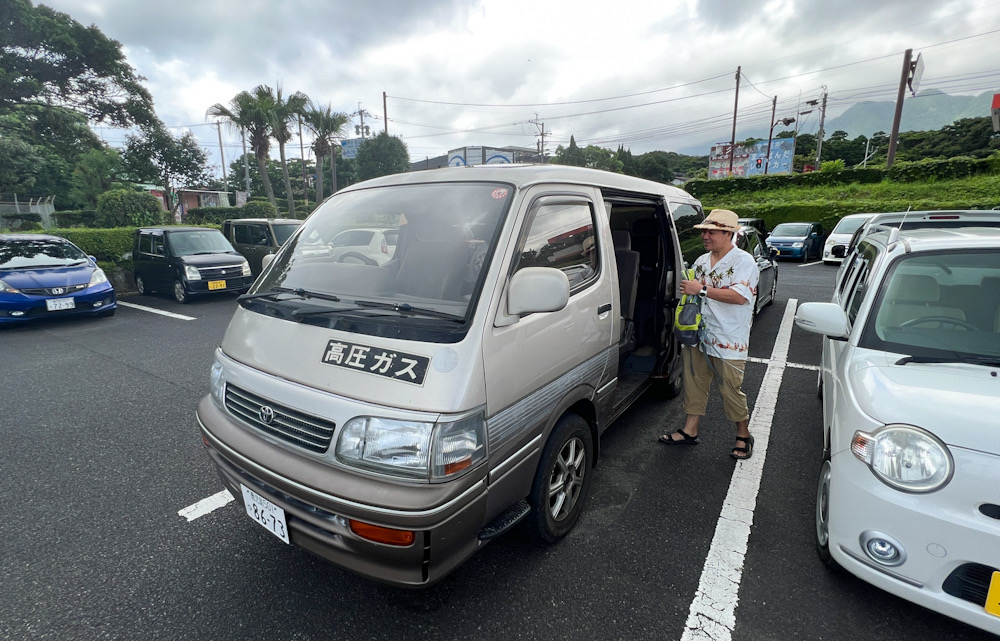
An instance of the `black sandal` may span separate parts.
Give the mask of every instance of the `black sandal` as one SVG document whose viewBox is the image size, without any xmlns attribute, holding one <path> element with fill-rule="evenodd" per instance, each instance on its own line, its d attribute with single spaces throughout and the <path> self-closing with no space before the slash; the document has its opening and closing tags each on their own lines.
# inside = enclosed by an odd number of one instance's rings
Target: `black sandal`
<svg viewBox="0 0 1000 641">
<path fill-rule="evenodd" d="M 753 453 L 754 439 L 752 435 L 747 437 L 736 436 L 736 441 L 745 443 L 745 446 L 741 447 L 733 447 L 731 454 L 732 458 L 739 460 L 746 460 L 750 459 Z M 745 456 L 739 455 L 736 453 L 745 454 Z"/>
<path fill-rule="evenodd" d="M 662 443 L 672 445 L 696 445 L 700 442 L 697 436 L 692 436 L 683 431 L 683 427 L 675 431 L 675 433 L 679 434 L 683 437 L 680 439 L 673 439 L 671 435 L 659 435 L 658 440 Z"/>
</svg>

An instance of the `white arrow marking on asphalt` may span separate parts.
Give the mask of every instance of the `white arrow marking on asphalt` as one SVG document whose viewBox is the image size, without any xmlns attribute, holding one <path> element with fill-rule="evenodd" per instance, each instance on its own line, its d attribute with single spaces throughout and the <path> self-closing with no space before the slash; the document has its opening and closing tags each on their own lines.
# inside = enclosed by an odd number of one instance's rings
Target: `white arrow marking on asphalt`
<svg viewBox="0 0 1000 641">
<path fill-rule="evenodd" d="M 228 490 L 224 490 L 183 509 L 178 512 L 179 516 L 186 518 L 188 522 L 205 515 L 228 504 L 235 499 Z"/>
<path fill-rule="evenodd" d="M 735 613 L 746 553 L 779 389 L 785 368 L 796 307 L 798 299 L 789 299 L 749 424 L 749 429 L 755 438 L 753 457 L 745 461 L 737 462 L 703 570 L 695 597 L 691 605 L 682 641 L 730 641 L 736 622 Z"/>
</svg>

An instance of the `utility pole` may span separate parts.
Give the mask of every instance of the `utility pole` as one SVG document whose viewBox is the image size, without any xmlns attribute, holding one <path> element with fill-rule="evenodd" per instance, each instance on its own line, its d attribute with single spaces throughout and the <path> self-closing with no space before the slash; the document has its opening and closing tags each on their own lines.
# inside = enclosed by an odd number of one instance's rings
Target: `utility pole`
<svg viewBox="0 0 1000 641">
<path fill-rule="evenodd" d="M 545 145 L 544 140 L 546 135 L 551 135 L 551 132 L 546 132 L 545 130 L 544 121 L 539 120 L 537 112 L 535 115 L 535 119 L 527 121 L 536 125 L 539 131 L 540 141 L 538 148 L 539 156 L 543 164 L 546 162 L 545 157 Z"/>
<path fill-rule="evenodd" d="M 302 174 L 303 180 L 304 202 L 307 207 L 308 205 L 308 186 L 306 166 L 306 158 L 304 152 L 304 143 L 302 131 L 302 120 L 301 115 L 298 115 L 298 124 L 300 143 L 300 158 L 302 162 Z"/>
<path fill-rule="evenodd" d="M 224 152 L 222 140 L 221 129 L 221 121 L 216 121 L 217 128 L 219 141 L 221 164 L 222 170 L 223 182 L 225 185 L 226 179 L 226 168 Z"/>
<path fill-rule="evenodd" d="M 827 89 L 826 85 L 823 85 L 823 90 L 822 103 L 820 109 L 820 116 L 819 129 L 817 137 L 816 170 L 821 166 L 821 152 L 824 133 L 825 113 L 827 102 Z"/>
<path fill-rule="evenodd" d="M 887 155 L 887 169 L 891 169 L 894 159 L 898 139 L 898 135 L 902 112 L 905 91 L 911 68 L 912 49 L 907 49 L 904 54 L 904 59 L 899 87 L 897 97 L 892 128 Z"/>
<path fill-rule="evenodd" d="M 735 138 L 737 119 L 738 106 L 739 90 L 741 74 L 741 66 L 738 66 L 735 78 L 736 78 L 736 85 L 733 122 L 730 151 L 729 174 L 728 174 L 731 178 L 733 171 L 733 165 L 735 153 Z"/>
<path fill-rule="evenodd" d="M 372 117 L 372 115 L 361 107 L 360 101 L 358 104 L 358 109 L 359 110 L 349 115 L 360 117 L 360 126 L 355 125 L 355 133 L 363 138 L 367 137 L 370 133 L 370 127 L 367 127 L 364 123 L 365 116 Z"/>
<path fill-rule="evenodd" d="M 773 135 L 773 130 L 775 123 L 776 104 L 777 96 L 774 96 L 772 102 L 772 110 L 767 149 L 765 159 L 765 166 L 764 175 L 768 173 L 770 153 L 771 149 L 771 139 Z"/>
<path fill-rule="evenodd" d="M 384 133 L 388 136 L 388 128 L 387 105 L 387 99 L 386 92 L 383 91 L 383 104 L 384 126 Z"/>
</svg>

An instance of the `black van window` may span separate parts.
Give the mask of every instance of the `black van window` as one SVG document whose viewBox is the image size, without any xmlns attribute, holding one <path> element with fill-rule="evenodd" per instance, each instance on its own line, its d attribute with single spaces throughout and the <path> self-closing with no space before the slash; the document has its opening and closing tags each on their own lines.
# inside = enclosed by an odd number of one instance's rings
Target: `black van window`
<svg viewBox="0 0 1000 641">
<path fill-rule="evenodd" d="M 234 239 L 237 244 L 253 244 L 254 241 L 251 238 L 251 226 L 246 224 L 236 224 L 234 227 Z"/>
</svg>

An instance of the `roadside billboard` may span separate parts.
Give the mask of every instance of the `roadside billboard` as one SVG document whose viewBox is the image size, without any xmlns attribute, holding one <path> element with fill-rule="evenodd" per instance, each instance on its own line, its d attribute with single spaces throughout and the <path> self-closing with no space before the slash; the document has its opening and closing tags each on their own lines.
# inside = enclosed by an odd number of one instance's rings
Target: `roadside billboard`
<svg viewBox="0 0 1000 641">
<path fill-rule="evenodd" d="M 730 174 L 730 159 L 732 155 L 732 175 L 738 177 L 758 175 L 771 174 L 791 174 L 793 165 L 795 144 L 795 138 L 776 138 L 771 141 L 769 162 L 767 157 L 768 151 L 768 141 L 764 140 L 748 145 L 736 145 L 734 154 L 732 145 L 726 144 L 715 145 L 710 150 L 708 179 L 727 178 Z"/>
<path fill-rule="evenodd" d="M 345 139 L 340 141 L 342 152 L 342 157 L 346 159 L 353 159 L 357 156 L 357 151 L 361 144 L 366 139 L 362 138 L 358 138 L 354 139 Z"/>
</svg>

